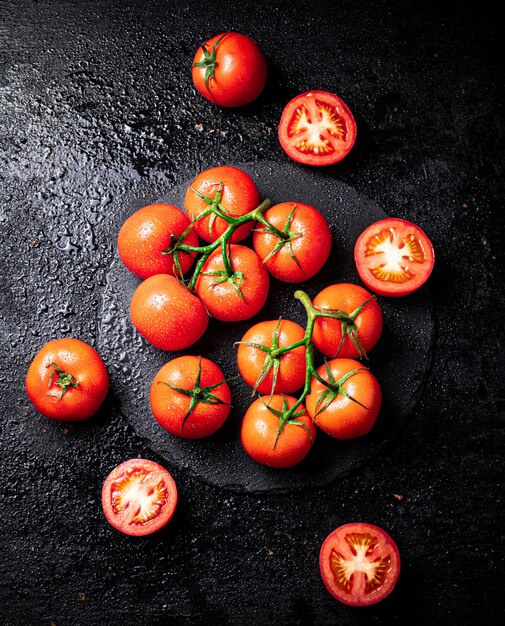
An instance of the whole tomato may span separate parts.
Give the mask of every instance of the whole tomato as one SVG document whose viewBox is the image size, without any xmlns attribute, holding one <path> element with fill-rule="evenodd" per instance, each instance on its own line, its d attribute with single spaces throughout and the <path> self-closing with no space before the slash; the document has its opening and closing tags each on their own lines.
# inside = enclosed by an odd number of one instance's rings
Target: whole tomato
<svg viewBox="0 0 505 626">
<path fill-rule="evenodd" d="M 226 107 L 238 107 L 249 103 L 258 97 L 265 86 L 267 74 L 267 67 L 265 58 L 261 50 L 253 40 L 242 34 L 234 32 L 230 32 L 217 35 L 206 42 L 197 50 L 193 61 L 192 76 L 195 87 L 202 96 L 218 105 Z"/>
<path fill-rule="evenodd" d="M 239 321 L 251 318 L 259 312 L 266 302 L 269 288 L 269 277 L 257 254 L 248 247 L 232 244 L 227 250 L 229 257 L 230 272 L 225 269 L 225 262 L 221 247 L 214 251 L 204 264 L 195 286 L 195 291 L 211 315 L 220 321 Z"/>
<path fill-rule="evenodd" d="M 95 414 L 107 395 L 109 384 L 108 372 L 98 353 L 89 345 L 77 339 L 63 338 L 50 341 L 43 346 L 33 359 L 26 376 L 26 387 L 27 395 L 38 412 L 49 418 L 64 421 L 77 421 L 86 419 Z"/>
<path fill-rule="evenodd" d="M 191 439 L 207 437 L 219 429 L 224 423 L 230 411 L 231 403 L 231 392 L 221 369 L 211 360 L 201 357 L 185 355 L 172 360 L 160 369 L 153 380 L 150 391 L 150 402 L 153 415 L 161 426 L 172 434 Z"/>
<path fill-rule="evenodd" d="M 315 440 L 316 430 L 304 406 L 300 405 L 290 419 L 283 423 L 281 429 L 281 423 L 288 410 L 297 402 L 294 397 L 275 394 L 270 398 L 261 396 L 251 404 L 243 419 L 241 431 L 241 439 L 243 447 L 249 456 L 258 463 L 275 468 L 286 468 L 294 466 L 303 460 L 310 450 Z"/>
<path fill-rule="evenodd" d="M 301 326 L 289 320 L 280 320 L 259 322 L 246 332 L 239 343 L 237 357 L 239 370 L 246 383 L 261 393 L 291 393 L 304 386 L 306 369 L 306 346 L 300 346 L 282 354 L 277 354 L 278 350 L 304 340 L 305 332 Z"/>
<path fill-rule="evenodd" d="M 176 239 L 186 230 L 190 223 L 188 217 L 178 208 L 169 204 L 152 204 L 138 210 L 125 221 L 119 233 L 118 240 L 118 251 L 121 259 L 127 268 L 140 278 L 144 279 L 156 274 L 166 274 L 177 275 L 186 273 L 192 265 L 194 260 L 194 255 L 181 251 L 167 254 L 163 252 L 170 249 L 174 239 Z M 195 230 L 190 230 L 183 241 L 186 245 L 198 246 L 198 238 Z M 178 270 L 177 261 L 179 265 L 180 273 Z"/>
<path fill-rule="evenodd" d="M 133 324 L 141 335 L 154 346 L 162 350 L 173 351 L 184 349 L 195 343 L 204 333 L 208 325 L 208 315 L 200 300 L 195 296 L 173 276 L 164 274 L 159 274 L 146 279 L 138 286 L 132 297 L 130 305 L 130 316 Z"/>
<path fill-rule="evenodd" d="M 259 225 L 254 234 L 253 245 L 268 271 L 275 277 L 280 280 L 291 283 L 302 282 L 314 276 L 322 267 L 328 258 L 331 249 L 332 241 L 331 231 L 326 220 L 318 210 L 309 205 L 290 202 L 285 202 L 269 208 L 264 214 L 264 218 L 274 227 L 281 232 L 282 236 L 273 232 L 267 226 Z"/>
<path fill-rule="evenodd" d="M 324 384 L 315 377 L 312 378 L 310 394 L 306 398 L 307 411 L 317 426 L 331 436 L 343 440 L 352 439 L 367 434 L 374 425 L 381 406 L 382 396 L 379 384 L 374 375 L 360 363 L 352 359 L 340 358 L 328 362 L 317 370 L 317 375 L 329 384 Z"/>
<path fill-rule="evenodd" d="M 257 187 L 252 178 L 245 172 L 233 166 L 222 166 L 208 169 L 198 175 L 191 184 L 186 193 L 184 204 L 185 209 L 190 217 L 194 220 L 206 210 L 212 207 L 222 213 L 234 218 L 239 217 L 254 210 L 260 203 L 261 198 Z M 215 240 L 224 233 L 228 226 L 227 221 L 213 213 L 194 222 L 194 229 L 202 239 L 210 242 Z M 253 220 L 240 226 L 235 230 L 231 238 L 232 243 L 239 242 L 249 235 L 254 225 Z"/>
<path fill-rule="evenodd" d="M 314 307 L 321 311 L 338 313 L 342 314 L 342 319 L 322 318 L 317 319 L 314 326 L 313 341 L 316 347 L 325 355 L 332 358 L 339 357 L 360 358 L 366 355 L 377 343 L 381 335 L 383 327 L 383 316 L 375 297 L 366 290 L 358 285 L 347 283 L 341 283 L 328 286 L 315 296 L 313 303 Z"/>
</svg>

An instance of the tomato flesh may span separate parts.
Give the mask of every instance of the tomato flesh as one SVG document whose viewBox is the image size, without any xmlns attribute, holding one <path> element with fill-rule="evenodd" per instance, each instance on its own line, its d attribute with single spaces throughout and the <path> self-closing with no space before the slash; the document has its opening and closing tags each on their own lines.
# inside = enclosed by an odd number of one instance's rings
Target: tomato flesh
<svg viewBox="0 0 505 626">
<path fill-rule="evenodd" d="M 160 529 L 172 518 L 177 502 L 177 489 L 172 477 L 166 469 L 154 462 L 143 459 L 133 459 L 123 463 L 115 468 L 107 478 L 102 489 L 102 505 L 106 518 L 113 527 L 127 535 L 138 536 L 150 534 Z"/>
<path fill-rule="evenodd" d="M 333 93 L 316 90 L 296 96 L 284 109 L 279 125 L 279 138 L 281 145 L 287 154 L 295 161 L 310 165 L 328 165 L 336 163 L 344 158 L 353 147 L 356 137 L 356 124 L 352 114 L 343 101 Z"/>
<path fill-rule="evenodd" d="M 358 238 L 355 248 L 355 259 L 359 275 L 361 279 L 369 289 L 381 295 L 392 296 L 402 296 L 413 292 L 426 282 L 431 273 L 434 263 L 434 253 L 432 245 L 426 234 L 415 224 L 399 218 L 387 218 L 369 226 Z"/>
<path fill-rule="evenodd" d="M 344 603 L 353 606 L 365 606 L 377 603 L 386 597 L 395 586 L 400 570 L 400 556 L 396 544 L 386 532 L 374 525 L 363 523 L 351 523 L 338 528 L 328 536 L 321 547 L 320 556 L 320 571 L 325 586 L 334 597 Z"/>
</svg>

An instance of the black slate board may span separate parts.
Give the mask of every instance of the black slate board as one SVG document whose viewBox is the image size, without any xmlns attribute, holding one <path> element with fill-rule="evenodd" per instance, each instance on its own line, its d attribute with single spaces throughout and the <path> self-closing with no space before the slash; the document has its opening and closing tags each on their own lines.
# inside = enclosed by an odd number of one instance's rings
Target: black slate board
<svg viewBox="0 0 505 626">
<path fill-rule="evenodd" d="M 231 382 L 233 408 L 224 428 L 207 440 L 191 441 L 172 436 L 162 429 L 152 416 L 149 405 L 149 388 L 154 375 L 165 362 L 182 353 L 204 355 L 217 363 L 229 378 L 237 373 L 236 354 L 233 344 L 257 321 L 286 317 L 305 326 L 304 308 L 292 296 L 297 287 L 303 288 L 312 297 L 329 284 L 340 282 L 359 282 L 353 259 L 354 241 L 366 226 L 386 216 L 385 212 L 373 202 L 324 172 L 303 169 L 293 164 L 262 163 L 239 165 L 257 181 L 262 197 L 269 197 L 273 202 L 296 201 L 311 204 L 320 210 L 329 222 L 333 237 L 332 253 L 323 270 L 306 284 L 288 285 L 272 279 L 269 299 L 265 307 L 254 319 L 227 325 L 212 319 L 205 336 L 187 351 L 167 354 L 149 345 L 133 328 L 128 314 L 131 295 L 140 281 L 127 270 L 117 257 L 112 264 L 104 293 L 98 347 L 108 366 L 121 409 L 140 436 L 146 438 L 153 450 L 168 462 L 209 484 L 235 491 L 254 492 L 291 492 L 313 486 L 324 486 L 362 464 L 398 432 L 420 395 L 426 370 L 429 364 L 433 332 L 432 302 L 427 287 L 404 299 L 378 298 L 384 314 L 385 326 L 380 342 L 372 352 L 367 364 L 379 379 L 383 392 L 383 406 L 376 425 L 369 435 L 349 442 L 339 442 L 318 431 L 314 448 L 301 464 L 288 470 L 273 470 L 257 464 L 248 457 L 241 446 L 239 436 L 241 418 L 251 401 L 251 390 L 240 378 Z M 174 188 L 160 199 L 181 207 L 188 182 Z M 125 210 L 124 219 L 138 207 Z M 321 355 L 316 355 L 316 364 L 323 363 Z"/>
</svg>

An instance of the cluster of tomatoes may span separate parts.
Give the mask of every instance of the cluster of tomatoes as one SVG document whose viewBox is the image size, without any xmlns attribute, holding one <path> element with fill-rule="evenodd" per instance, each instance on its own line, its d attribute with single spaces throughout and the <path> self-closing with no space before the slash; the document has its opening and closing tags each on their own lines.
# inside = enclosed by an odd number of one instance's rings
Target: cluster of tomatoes
<svg viewBox="0 0 505 626">
<path fill-rule="evenodd" d="M 198 175 L 187 190 L 183 211 L 171 204 L 152 204 L 137 211 L 124 222 L 118 237 L 118 252 L 125 266 L 142 280 L 131 298 L 130 317 L 138 332 L 155 347 L 169 351 L 185 350 L 204 335 L 210 316 L 227 323 L 255 317 L 267 300 L 271 277 L 294 284 L 310 279 L 323 267 L 329 256 L 332 240 L 328 224 L 317 208 L 301 203 L 285 202 L 272 206 L 269 200 L 262 201 L 254 179 L 234 166 L 210 168 Z M 257 395 L 242 419 L 241 438 L 244 449 L 255 461 L 278 469 L 299 463 L 313 446 L 317 426 L 331 436 L 343 440 L 365 435 L 372 428 L 381 407 L 381 390 L 376 378 L 360 361 L 378 342 L 384 321 L 375 296 L 359 285 L 343 283 L 325 287 L 312 301 L 301 289 L 294 293 L 307 312 L 306 329 L 286 318 L 254 324 L 237 344 L 238 372 Z M 231 408 L 231 392 L 221 368 L 203 356 L 183 355 L 164 364 L 151 383 L 150 398 L 152 413 L 159 424 L 171 434 L 196 440 L 213 434 L 225 423 Z M 26 392 L 37 410 L 49 418 L 68 421 L 82 420 L 94 415 L 108 394 L 109 378 L 104 363 L 94 349 L 78 339 L 67 338 L 50 341 L 35 355 L 26 377 Z M 377 526 L 359 523 L 342 526 L 330 534 L 320 550 L 320 572 L 330 593 L 349 605 L 373 604 L 389 594 L 396 582 L 400 565 L 398 549 L 391 538 Z M 356 267 L 362 282 L 376 295 L 403 296 L 422 286 L 432 271 L 434 256 L 430 240 L 420 228 L 404 219 L 388 218 L 368 227 L 355 244 Z M 329 165 L 346 157 L 356 139 L 356 124 L 350 111 L 338 96 L 320 90 L 297 95 L 285 108 L 279 126 L 279 140 L 284 150 L 295 161 L 312 165 Z M 104 482 L 101 502 L 108 521 L 121 532 L 135 536 L 153 533 L 169 522 L 177 505 L 177 488 L 168 470 L 148 459 L 131 459 L 116 467 Z M 219 106 L 242 106 L 259 96 L 266 82 L 266 61 L 260 49 L 249 37 L 236 33 L 225 33 L 210 40 L 197 51 L 193 65 L 193 82 L 200 93 Z M 314 346 L 330 359 L 317 369 L 314 364 Z M 252 248 L 239 243 L 250 236 Z M 302 389 L 298 398 L 290 395 Z"/>
</svg>

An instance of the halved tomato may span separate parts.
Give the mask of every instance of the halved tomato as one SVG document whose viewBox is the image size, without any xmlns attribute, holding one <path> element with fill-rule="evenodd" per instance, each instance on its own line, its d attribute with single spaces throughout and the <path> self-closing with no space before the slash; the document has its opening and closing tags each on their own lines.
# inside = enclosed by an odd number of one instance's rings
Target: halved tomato
<svg viewBox="0 0 505 626">
<path fill-rule="evenodd" d="M 308 165 L 323 166 L 334 164 L 342 160 L 351 150 L 355 142 L 357 130 L 353 115 L 345 103 L 335 94 L 319 90 L 313 90 L 297 96 L 286 105 L 281 117 L 278 130 L 280 144 L 289 157 L 297 162 Z"/>
<path fill-rule="evenodd" d="M 135 536 L 141 536 L 153 533 L 165 526 L 173 516 L 177 504 L 178 496 L 177 487 L 170 473 L 164 468 L 151 460 L 141 459 L 131 459 L 120 464 L 107 476 L 102 489 L 102 506 L 107 521 L 115 528 L 126 535 Z"/>
<path fill-rule="evenodd" d="M 333 531 L 322 544 L 319 562 L 322 579 L 327 589 L 336 599 L 350 606 L 366 606 L 374 604 L 382 600 L 393 590 L 400 572 L 400 554 L 395 542 L 385 531 L 375 525 L 364 523 L 351 523 L 342 526 Z"/>
<path fill-rule="evenodd" d="M 400 218 L 386 218 L 371 225 L 360 235 L 355 245 L 354 256 L 358 272 L 362 281 L 370 290 L 381 295 L 397 297 L 409 294 L 421 287 L 429 277 L 434 265 L 434 251 L 430 240 L 423 230 L 416 225 Z"/>
</svg>

